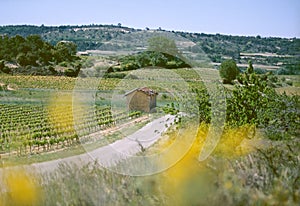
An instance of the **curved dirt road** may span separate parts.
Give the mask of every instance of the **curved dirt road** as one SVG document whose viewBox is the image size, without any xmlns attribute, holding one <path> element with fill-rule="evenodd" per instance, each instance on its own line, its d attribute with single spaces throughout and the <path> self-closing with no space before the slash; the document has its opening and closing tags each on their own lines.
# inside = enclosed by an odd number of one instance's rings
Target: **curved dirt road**
<svg viewBox="0 0 300 206">
<path fill-rule="evenodd" d="M 16 166 L 18 167 L 22 167 L 28 171 L 33 171 L 44 174 L 46 173 L 50 173 L 56 169 L 62 163 L 74 163 L 80 166 L 87 163 L 97 161 L 102 166 L 107 168 L 116 166 L 120 162 L 125 160 L 144 150 L 152 145 L 160 138 L 161 134 L 167 130 L 171 125 L 174 122 L 175 116 L 169 114 L 154 120 L 143 127 L 134 133 L 130 135 L 123 139 L 117 141 L 106 146 L 101 147 L 90 152 L 75 156 L 45 162 L 22 166 Z M 0 169 L 0 177 L 2 176 L 5 169 Z"/>
</svg>

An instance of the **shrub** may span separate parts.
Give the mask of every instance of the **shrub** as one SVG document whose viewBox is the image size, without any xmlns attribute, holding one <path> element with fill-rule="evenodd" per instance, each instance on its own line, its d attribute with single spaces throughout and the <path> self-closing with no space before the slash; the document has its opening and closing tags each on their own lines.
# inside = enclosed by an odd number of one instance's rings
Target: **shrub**
<svg viewBox="0 0 300 206">
<path fill-rule="evenodd" d="M 0 60 L 0 70 L 2 70 L 5 66 L 3 59 L 1 62 Z"/>
<path fill-rule="evenodd" d="M 226 83 L 231 83 L 237 77 L 240 72 L 237 66 L 235 61 L 231 59 L 232 60 L 225 60 L 225 61 L 221 63 L 219 72 L 221 77 L 223 78 L 223 82 Z"/>
<path fill-rule="evenodd" d="M 10 68 L 5 66 L 4 61 L 0 61 L 0 71 L 1 71 L 8 74 L 9 73 L 11 73 L 11 69 Z"/>
<path fill-rule="evenodd" d="M 66 69 L 64 72 L 65 75 L 71 77 L 77 77 L 80 70 L 76 69 L 78 70 L 70 69 Z"/>
<path fill-rule="evenodd" d="M 260 68 L 255 68 L 254 70 L 256 74 L 264 74 L 268 72 L 264 69 Z"/>
</svg>

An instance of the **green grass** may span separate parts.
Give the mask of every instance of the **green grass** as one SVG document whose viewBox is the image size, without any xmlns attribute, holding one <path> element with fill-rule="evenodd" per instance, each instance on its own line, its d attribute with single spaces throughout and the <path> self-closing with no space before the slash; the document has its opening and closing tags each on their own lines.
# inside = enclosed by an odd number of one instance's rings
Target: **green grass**
<svg viewBox="0 0 300 206">
<path fill-rule="evenodd" d="M 49 161 L 64 158 L 81 154 L 83 154 L 85 151 L 82 145 L 75 145 L 71 147 L 64 148 L 60 150 L 48 152 L 42 152 L 39 154 L 35 154 L 31 155 L 29 154 L 25 156 L 14 156 L 16 155 L 6 156 L 2 157 L 2 166 L 6 167 L 8 166 L 25 165 L 35 163 Z"/>
<path fill-rule="evenodd" d="M 300 87 L 300 82 L 293 82 L 293 86 L 298 87 Z"/>
</svg>

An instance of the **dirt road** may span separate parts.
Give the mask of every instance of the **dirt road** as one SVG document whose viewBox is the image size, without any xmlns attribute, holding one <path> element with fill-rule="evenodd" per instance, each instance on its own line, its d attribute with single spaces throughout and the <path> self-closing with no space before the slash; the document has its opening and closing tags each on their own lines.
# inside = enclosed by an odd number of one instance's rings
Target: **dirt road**
<svg viewBox="0 0 300 206">
<path fill-rule="evenodd" d="M 90 152 L 75 156 L 45 162 L 39 163 L 35 163 L 30 165 L 20 166 L 29 171 L 35 171 L 38 173 L 44 174 L 49 173 L 53 171 L 58 168 L 59 164 L 64 163 L 73 163 L 79 165 L 79 166 L 87 163 L 96 161 L 102 166 L 107 168 L 116 166 L 120 162 L 125 160 L 144 150 L 152 145 L 160 138 L 161 134 L 167 130 L 174 121 L 175 117 L 174 115 L 166 115 L 154 120 L 143 127 L 134 133 L 124 138 L 106 146 L 101 147 Z M 3 169 L 0 169 L 0 178 L 3 174 Z"/>
</svg>

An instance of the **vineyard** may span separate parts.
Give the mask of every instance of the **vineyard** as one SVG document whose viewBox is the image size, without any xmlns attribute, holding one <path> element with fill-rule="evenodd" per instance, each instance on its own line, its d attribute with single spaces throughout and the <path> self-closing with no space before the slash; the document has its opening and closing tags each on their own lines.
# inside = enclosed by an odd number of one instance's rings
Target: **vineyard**
<svg viewBox="0 0 300 206">
<path fill-rule="evenodd" d="M 97 131 L 102 130 L 115 125 L 137 117 L 141 115 L 141 112 L 123 112 L 115 114 L 112 114 L 111 108 L 107 106 L 94 106 L 91 108 L 82 107 L 72 108 L 70 102 L 63 101 L 55 105 L 34 105 L 0 104 L 0 153 L 15 153 L 19 155 L 28 153 L 31 154 L 38 153 L 42 151 L 48 151 L 73 145 L 79 143 L 81 138 Z M 79 125 L 74 125 L 74 116 L 78 116 L 79 114 L 81 121 Z"/>
<path fill-rule="evenodd" d="M 4 90 L 0 93 L 1 98 L 0 105 L 0 152 L 1 156 L 14 154 L 18 155 L 33 154 L 57 150 L 62 148 L 66 148 L 81 142 L 90 141 L 88 136 L 93 133 L 100 131 L 125 122 L 142 115 L 139 111 L 128 112 L 123 109 L 115 111 L 109 106 L 114 94 L 122 98 L 125 92 L 145 85 L 149 85 L 154 89 L 163 94 L 158 97 L 166 104 L 172 102 L 176 97 L 171 94 L 180 91 L 186 91 L 190 86 L 200 88 L 204 87 L 200 80 L 196 78 L 195 71 L 188 69 L 178 69 L 171 73 L 167 71 L 146 69 L 134 71 L 127 73 L 127 77 L 123 79 L 107 78 L 80 77 L 76 78 L 52 76 L 17 76 L 1 75 L 0 82 L 3 86 Z M 75 105 L 73 101 L 72 91 L 75 91 L 78 86 L 94 92 L 95 100 L 94 104 L 89 104 Z M 13 87 L 13 91 L 6 90 L 5 87 Z"/>
<path fill-rule="evenodd" d="M 76 82 L 80 81 L 83 85 L 84 83 L 86 89 L 91 89 L 91 86 L 97 85 L 97 89 L 102 91 L 109 90 L 114 90 L 118 86 L 123 88 L 121 89 L 128 89 L 132 87 L 137 86 L 151 82 L 151 80 L 155 84 L 159 79 L 161 83 L 170 83 L 171 80 L 176 80 L 179 76 L 191 84 L 195 84 L 199 83 L 199 77 L 197 78 L 198 74 L 192 69 L 177 69 L 171 72 L 169 71 L 164 71 L 162 74 L 164 74 L 164 79 L 161 78 L 161 73 L 151 72 L 151 69 L 148 69 L 141 72 L 137 71 L 126 72 L 127 76 L 123 79 L 113 78 L 95 78 L 91 77 L 85 78 L 75 78 L 60 76 L 28 76 L 24 75 L 20 76 L 13 76 L 5 75 L 1 74 L 0 79 L 0 83 L 6 85 L 10 85 L 17 89 L 43 89 L 66 90 L 73 90 L 76 85 Z M 218 71 L 214 70 L 213 75 Z M 178 76 L 174 77 L 174 74 Z M 120 82 L 122 85 L 119 86 Z M 161 85 L 164 86 L 169 86 L 167 85 Z M 130 84 L 127 83 L 130 81 Z"/>
</svg>

